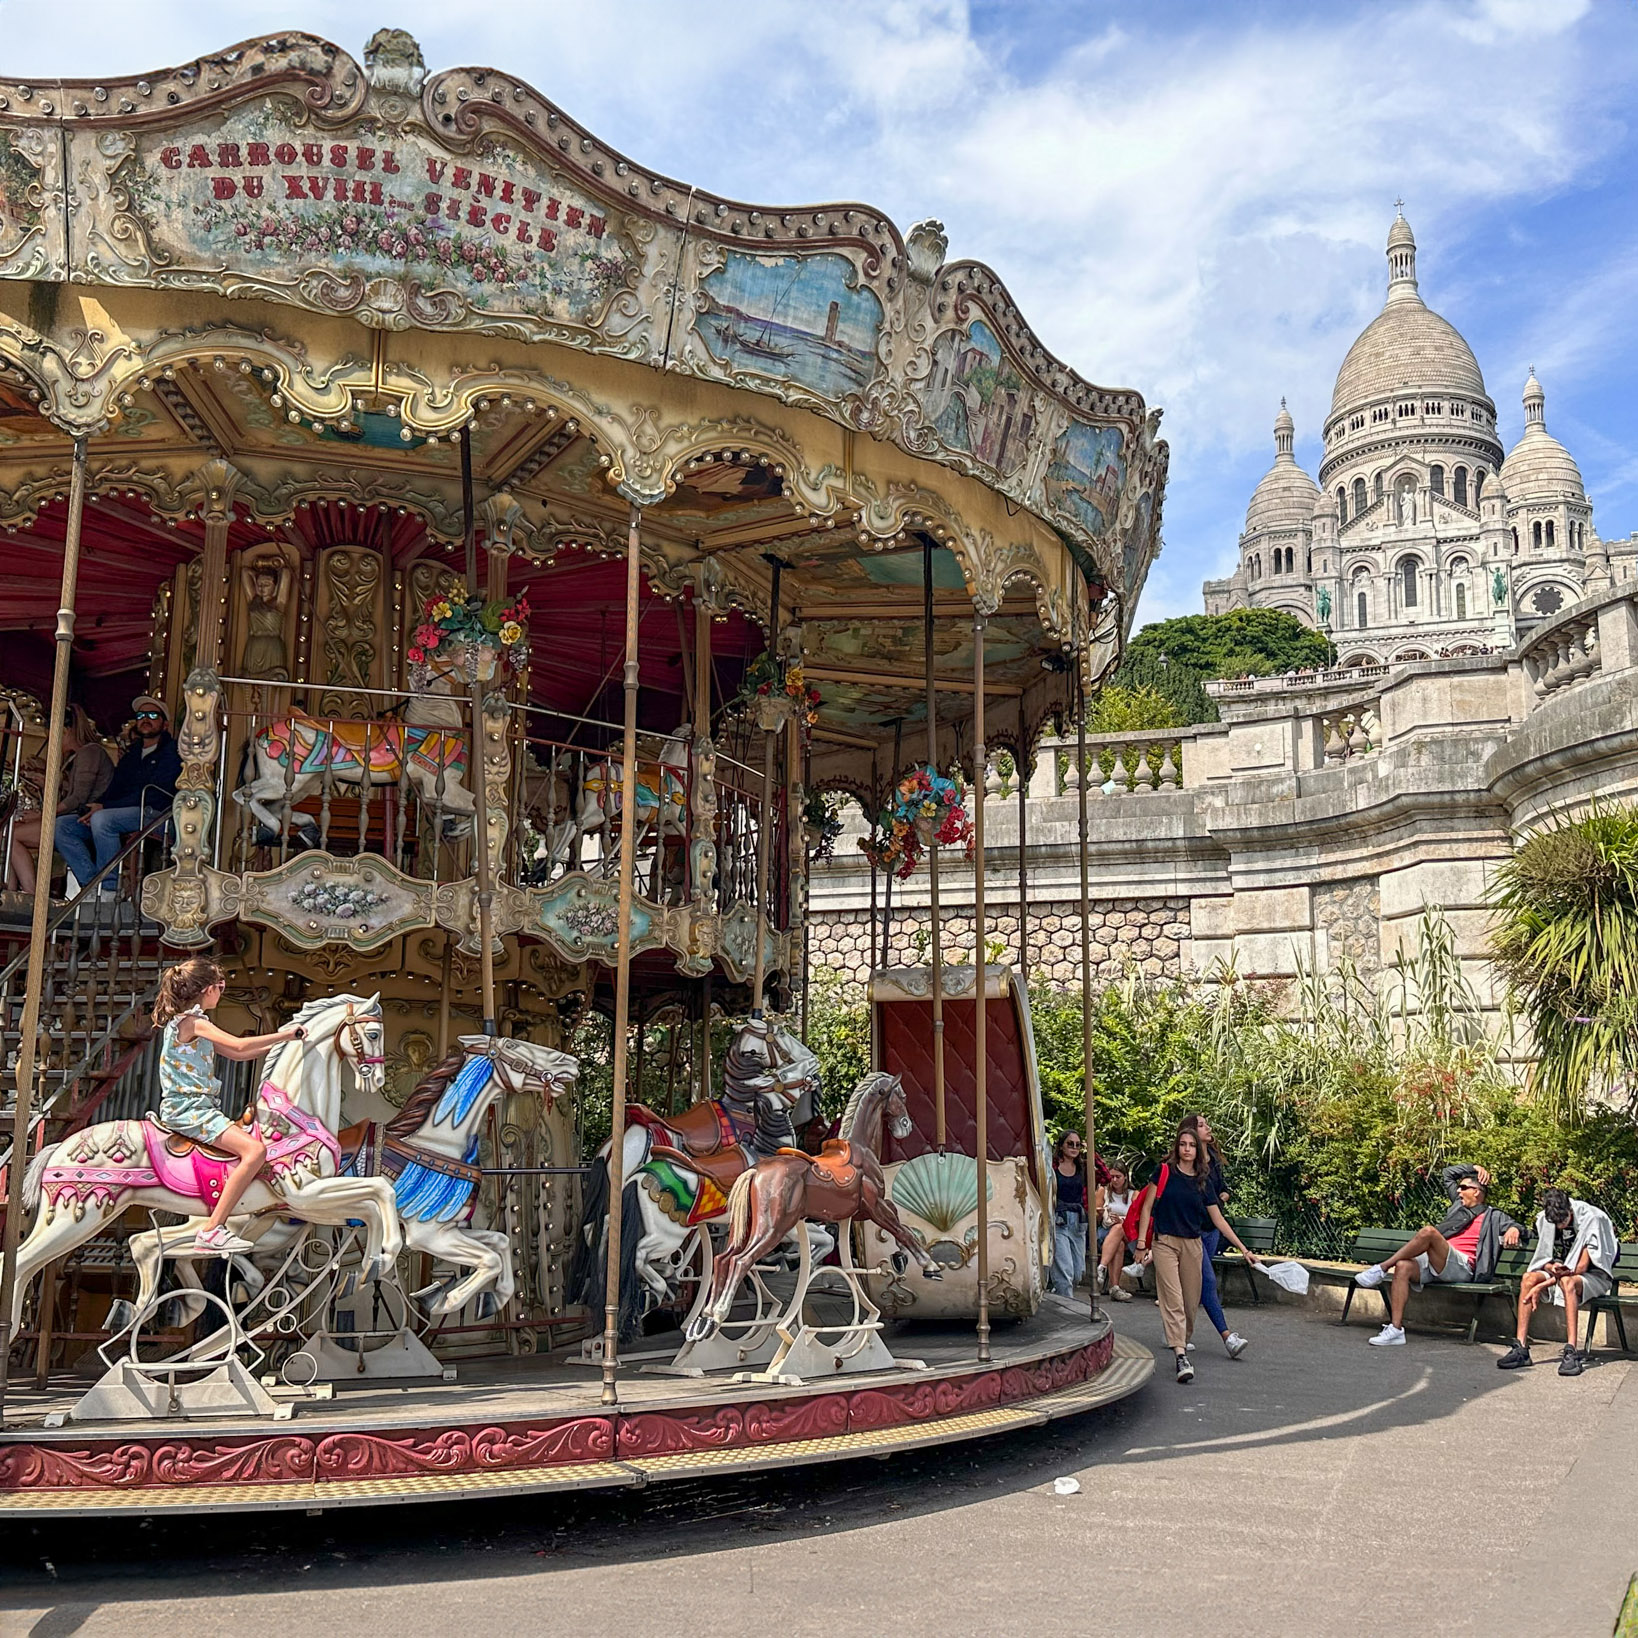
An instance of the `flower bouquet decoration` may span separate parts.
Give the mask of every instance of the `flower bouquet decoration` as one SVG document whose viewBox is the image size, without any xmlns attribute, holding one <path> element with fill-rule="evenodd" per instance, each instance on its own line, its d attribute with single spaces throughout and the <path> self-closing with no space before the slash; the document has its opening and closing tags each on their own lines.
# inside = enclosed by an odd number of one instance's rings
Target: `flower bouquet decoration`
<svg viewBox="0 0 1638 1638">
<path fill-rule="evenodd" d="M 803 806 L 802 815 L 806 838 L 815 860 L 827 860 L 833 857 L 834 845 L 843 828 L 840 809 L 845 799 L 833 793 L 815 791 L 809 794 Z"/>
<path fill-rule="evenodd" d="M 748 712 L 757 712 L 766 702 L 789 700 L 805 739 L 817 719 L 822 697 L 818 687 L 808 683 L 801 663 L 783 663 L 770 651 L 765 650 L 747 668 L 738 699 L 739 707 Z"/>
<path fill-rule="evenodd" d="M 492 649 L 513 672 L 521 672 L 527 664 L 528 648 L 525 626 L 531 610 L 526 597 L 489 601 L 475 597 L 463 599 L 459 595 L 437 594 L 427 599 L 407 652 L 412 686 L 422 688 L 428 684 L 435 661 L 450 658 L 465 666 L 469 678 L 478 677 L 482 649 Z"/>
<path fill-rule="evenodd" d="M 965 784 L 958 772 L 947 778 L 930 766 L 916 767 L 900 781 L 888 806 L 879 813 L 873 835 L 860 840 L 860 849 L 878 866 L 902 880 L 911 874 L 928 846 L 963 846 L 966 860 L 973 857 L 974 831 L 964 805 Z"/>
</svg>

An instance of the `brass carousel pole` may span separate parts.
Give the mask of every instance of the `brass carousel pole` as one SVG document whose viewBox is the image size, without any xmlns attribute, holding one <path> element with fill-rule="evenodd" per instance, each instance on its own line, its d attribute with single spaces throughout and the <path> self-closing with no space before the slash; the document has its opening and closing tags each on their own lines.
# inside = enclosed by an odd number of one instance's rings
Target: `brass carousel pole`
<svg viewBox="0 0 1638 1638">
<path fill-rule="evenodd" d="M 943 999 L 938 843 L 935 836 L 928 849 L 929 869 L 932 1033 L 936 1142 L 936 1150 L 942 1154 L 947 1147 Z M 938 763 L 933 602 L 933 546 L 930 537 L 923 540 L 925 696 L 928 736 L 928 766 L 936 774 Z"/>
<path fill-rule="evenodd" d="M 769 887 L 771 840 L 775 782 L 775 763 L 778 724 L 764 724 L 764 753 L 761 821 L 758 828 L 757 866 L 758 902 L 752 996 L 752 1015 L 759 1019 L 763 1016 L 766 975 L 766 946 L 772 919 L 769 913 Z M 769 656 L 777 656 L 780 618 L 779 599 L 782 562 L 772 554 L 764 554 L 772 570 L 768 634 Z"/>
<path fill-rule="evenodd" d="M 974 1056 L 977 1198 L 978 1359 L 983 1363 L 991 1359 L 989 1301 L 988 1209 L 987 1005 L 985 833 L 986 774 L 984 644 L 986 621 L 981 612 L 974 620 L 974 710 L 973 721 L 974 825 L 974 898 L 975 982 Z"/>
<path fill-rule="evenodd" d="M 3 1427 L 18 1246 L 21 1237 L 23 1183 L 28 1160 L 28 1134 L 34 1090 L 50 903 L 51 853 L 62 764 L 62 738 L 67 707 L 81 537 L 87 478 L 87 442 L 83 436 L 75 439 L 56 632 L 53 675 L 40 812 L 40 862 L 36 877 L 17 1064 L 11 1153 L 0 1277 L 0 1423 Z"/>
<path fill-rule="evenodd" d="M 884 969 L 890 965 L 893 903 L 893 873 L 890 869 L 884 876 L 884 909 L 882 926 L 881 965 Z M 894 719 L 894 740 L 893 759 L 887 783 L 887 792 L 895 791 L 900 775 L 902 755 L 903 717 Z"/>
<path fill-rule="evenodd" d="M 694 596 L 695 633 L 694 638 L 694 679 L 695 693 L 693 707 L 694 745 L 696 752 L 702 740 L 712 739 L 712 616 L 709 604 L 703 593 L 703 581 L 696 584 Z M 711 1045 L 712 975 L 708 970 L 702 981 L 700 1003 L 700 1038 L 696 1101 L 707 1101 L 711 1095 Z M 716 886 L 713 882 L 713 899 L 715 903 Z M 696 756 L 695 767 L 700 767 Z"/>
<path fill-rule="evenodd" d="M 869 855 L 870 869 L 870 889 L 869 934 L 867 942 L 867 975 L 866 980 L 870 1038 L 870 1066 L 873 1072 L 880 1070 L 880 1043 L 874 1006 L 870 1004 L 871 975 L 876 963 L 878 924 L 878 866 L 874 851 Z M 877 756 L 872 752 L 869 802 L 864 805 L 867 822 L 874 831 L 874 820 L 868 805 L 878 800 L 879 774 Z"/>
<path fill-rule="evenodd" d="M 637 716 L 639 675 L 640 553 L 641 513 L 634 502 L 629 511 L 626 582 L 622 794 L 623 832 L 619 854 L 618 913 L 613 1041 L 611 1132 L 608 1165 L 609 1202 L 605 1275 L 605 1300 L 601 1402 L 606 1405 L 618 1404 L 617 1383 L 623 1189 L 623 1151 L 631 977 L 631 935 L 635 863 L 635 819 L 638 801 Z"/>
<path fill-rule="evenodd" d="M 493 951 L 493 863 L 490 846 L 483 722 L 483 683 L 475 672 L 470 683 L 471 731 L 469 767 L 474 802 L 473 839 L 478 887 L 477 902 L 479 923 L 480 973 L 484 1034 L 492 1037 L 498 1034 Z M 467 424 L 460 443 L 466 586 L 469 599 L 481 596 L 478 582 L 475 505 L 471 445 L 475 419 Z"/>
<path fill-rule="evenodd" d="M 1017 781 L 1018 826 L 1018 880 L 1019 970 L 1021 983 L 1027 996 L 1029 980 L 1027 857 L 1027 781 L 1025 765 L 1027 755 L 1023 699 L 1019 701 L 1019 723 L 1018 754 L 1015 760 L 1015 777 Z"/>
<path fill-rule="evenodd" d="M 1089 1243 L 1088 1264 L 1091 1320 L 1097 1321 L 1096 1236 L 1092 1220 L 1097 1162 L 1094 1147 L 1094 1073 L 1093 1056 L 1094 1018 L 1092 993 L 1087 786 L 1090 774 L 1087 762 L 1084 655 L 1078 645 L 1074 655 L 1078 782 L 1078 817 L 1083 1039 L 1084 1109 L 1085 1205 Z"/>
</svg>

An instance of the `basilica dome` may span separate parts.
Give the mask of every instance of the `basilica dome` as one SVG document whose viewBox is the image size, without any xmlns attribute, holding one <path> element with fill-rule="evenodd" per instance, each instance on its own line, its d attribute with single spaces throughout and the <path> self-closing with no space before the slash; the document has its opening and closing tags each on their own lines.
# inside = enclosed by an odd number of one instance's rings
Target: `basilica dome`
<svg viewBox="0 0 1638 1638">
<path fill-rule="evenodd" d="M 1320 491 L 1316 483 L 1294 460 L 1294 423 L 1283 401 L 1274 425 L 1276 461 L 1259 483 L 1250 500 L 1246 516 L 1245 533 L 1252 534 L 1304 525 L 1311 520 Z"/>
<path fill-rule="evenodd" d="M 1455 328 L 1425 305 L 1418 291 L 1415 269 L 1415 242 L 1409 224 L 1400 214 L 1391 227 L 1387 247 L 1390 270 L 1389 290 L 1383 310 L 1362 332 L 1347 353 L 1335 382 L 1331 410 L 1332 417 L 1405 392 L 1486 399 L 1485 385 L 1475 355 Z"/>
<path fill-rule="evenodd" d="M 1524 433 L 1504 462 L 1500 474 L 1502 485 L 1510 503 L 1533 501 L 1585 500 L 1584 484 L 1578 466 L 1568 451 L 1545 427 L 1544 392 L 1532 369 L 1523 394 L 1526 422 Z"/>
</svg>

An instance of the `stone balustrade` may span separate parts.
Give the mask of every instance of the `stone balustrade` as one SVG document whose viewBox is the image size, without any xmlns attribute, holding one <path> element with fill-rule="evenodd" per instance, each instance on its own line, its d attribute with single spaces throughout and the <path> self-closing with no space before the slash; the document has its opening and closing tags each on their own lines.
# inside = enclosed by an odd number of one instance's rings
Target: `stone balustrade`
<svg viewBox="0 0 1638 1638">
<path fill-rule="evenodd" d="M 1084 769 L 1073 740 L 1043 741 L 1023 800 L 998 803 L 987 824 L 991 933 L 1049 983 L 1076 983 L 1079 930 L 1079 781 L 1088 779 L 1091 893 L 1095 975 L 1104 980 L 1127 970 L 1206 973 L 1226 962 L 1242 979 L 1291 986 L 1302 970 L 1328 972 L 1346 958 L 1365 979 L 1393 985 L 1395 957 L 1414 948 L 1424 912 L 1438 906 L 1450 926 L 1465 973 L 1500 1025 L 1500 997 L 1486 960 L 1493 872 L 1520 833 L 1598 801 L 1638 801 L 1638 586 L 1630 584 L 1579 603 L 1510 652 L 1418 662 L 1333 676 L 1316 697 L 1312 676 L 1289 688 L 1278 678 L 1211 725 L 1088 736 Z M 891 919 L 878 883 L 878 943 L 868 938 L 869 874 L 856 850 L 839 846 L 835 860 L 814 870 L 812 907 L 818 959 L 856 977 L 885 937 L 895 953 L 926 937 L 927 891 L 924 871 L 894 886 Z M 953 934 L 971 940 L 971 870 L 947 855 L 940 891 Z"/>
</svg>

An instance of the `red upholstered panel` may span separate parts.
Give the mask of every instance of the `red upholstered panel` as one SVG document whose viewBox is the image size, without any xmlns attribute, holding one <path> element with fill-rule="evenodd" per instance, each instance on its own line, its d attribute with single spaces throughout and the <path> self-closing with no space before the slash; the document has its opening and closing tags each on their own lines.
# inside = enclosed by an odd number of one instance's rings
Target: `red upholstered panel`
<svg viewBox="0 0 1638 1638">
<path fill-rule="evenodd" d="M 932 1053 L 932 1008 L 930 1000 L 879 1003 L 883 1068 L 901 1077 L 915 1131 L 907 1140 L 884 1137 L 884 1161 L 901 1161 L 936 1148 L 936 1123 Z M 989 1157 L 993 1160 L 1030 1154 L 1031 1126 L 1025 1062 L 1017 1016 L 1010 998 L 991 998 L 987 1004 L 987 1082 Z M 971 1154 L 976 1153 L 974 1001 L 945 999 L 943 1006 L 945 1031 L 946 1135 L 949 1148 Z"/>
</svg>

